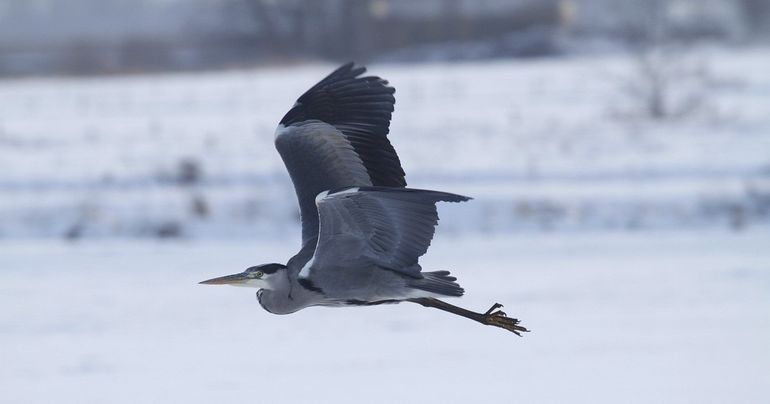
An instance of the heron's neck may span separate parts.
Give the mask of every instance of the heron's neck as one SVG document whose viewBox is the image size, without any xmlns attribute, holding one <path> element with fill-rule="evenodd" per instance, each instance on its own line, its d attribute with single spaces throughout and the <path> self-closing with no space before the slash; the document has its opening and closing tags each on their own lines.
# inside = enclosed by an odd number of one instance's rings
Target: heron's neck
<svg viewBox="0 0 770 404">
<path fill-rule="evenodd" d="M 266 310 L 274 314 L 289 314 L 314 304 L 316 299 L 309 295 L 307 290 L 289 277 L 288 271 L 284 271 L 286 275 L 273 278 L 269 289 L 260 289 L 257 294 L 258 300 L 261 306 Z"/>
</svg>

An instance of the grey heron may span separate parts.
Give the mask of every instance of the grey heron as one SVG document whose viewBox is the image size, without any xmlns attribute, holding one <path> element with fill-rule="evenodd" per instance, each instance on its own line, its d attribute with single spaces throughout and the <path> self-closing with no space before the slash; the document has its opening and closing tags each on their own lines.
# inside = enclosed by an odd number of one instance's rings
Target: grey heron
<svg viewBox="0 0 770 404">
<path fill-rule="evenodd" d="M 200 284 L 222 284 L 257 288 L 258 303 L 271 314 L 288 314 L 312 306 L 365 306 L 389 303 L 411 302 L 445 311 L 519 334 L 528 330 L 499 310 L 502 306 L 496 303 L 484 313 L 473 312 L 445 302 L 438 298 L 463 296 L 464 290 L 447 271 L 423 271 L 417 260 L 428 250 L 438 221 L 436 202 L 463 202 L 471 198 L 444 192 L 406 188 L 405 174 L 398 157 L 387 136 L 395 101 L 393 87 L 377 76 L 361 76 L 367 69 L 348 63 L 335 70 L 303 94 L 281 120 L 275 134 L 275 145 L 291 177 L 299 203 L 302 233 L 302 247 L 285 265 L 276 263 L 253 266 L 240 273 L 207 280 Z"/>
</svg>

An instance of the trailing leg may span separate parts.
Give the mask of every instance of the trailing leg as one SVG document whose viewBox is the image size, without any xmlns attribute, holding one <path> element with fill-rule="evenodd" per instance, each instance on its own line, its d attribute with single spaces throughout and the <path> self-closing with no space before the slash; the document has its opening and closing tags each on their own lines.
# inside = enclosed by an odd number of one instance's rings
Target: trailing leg
<svg viewBox="0 0 770 404">
<path fill-rule="evenodd" d="M 503 312 L 497 309 L 501 308 L 502 304 L 496 303 L 488 310 L 484 313 L 479 313 L 468 310 L 445 302 L 434 298 L 418 298 L 408 300 L 426 307 L 431 307 L 454 314 L 471 319 L 480 323 L 502 328 L 512 332 L 520 336 L 522 332 L 530 332 L 524 327 L 519 325 L 519 320 L 514 318 L 510 318 Z"/>
</svg>

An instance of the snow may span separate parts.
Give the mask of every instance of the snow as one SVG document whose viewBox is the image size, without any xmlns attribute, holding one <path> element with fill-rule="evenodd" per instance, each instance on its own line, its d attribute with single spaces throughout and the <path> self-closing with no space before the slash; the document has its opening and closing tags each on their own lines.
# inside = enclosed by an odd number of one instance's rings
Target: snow
<svg viewBox="0 0 770 404">
<path fill-rule="evenodd" d="M 505 310 L 533 330 L 523 338 L 435 310 L 409 304 L 362 308 L 310 308 L 288 316 L 271 315 L 260 308 L 251 289 L 198 285 L 197 281 L 239 271 L 252 264 L 283 260 L 296 250 L 297 238 L 255 241 L 137 242 L 106 241 L 79 243 L 14 241 L 2 244 L 0 263 L 0 400 L 4 403 L 266 402 L 373 403 L 411 402 L 676 403 L 757 403 L 770 401 L 770 351 L 766 350 L 770 335 L 770 236 L 765 232 L 712 232 L 622 233 L 439 237 L 424 260 L 426 269 L 452 269 L 468 292 L 466 296 L 452 302 L 481 311 L 494 302 L 506 304 Z"/>
<path fill-rule="evenodd" d="M 770 224 L 770 135 L 769 76 L 764 68 L 770 61 L 768 48 L 710 49 L 702 58 L 711 75 L 704 110 L 685 120 L 654 123 L 618 113 L 630 104 L 621 91 L 621 79 L 634 71 L 627 58 L 618 55 L 444 64 L 405 65 L 387 64 L 370 66 L 370 73 L 386 77 L 398 90 L 390 138 L 400 155 L 411 187 L 442 189 L 476 198 L 459 213 L 447 209 L 446 223 L 457 223 L 453 231 L 509 233 L 524 231 L 752 227 Z M 285 233 L 298 224 L 292 186 L 272 143 L 277 122 L 304 90 L 335 67 L 327 64 L 221 72 L 102 78 L 59 78 L 0 81 L 0 238 L 152 237 L 164 232 L 191 238 L 256 237 L 269 233 Z M 190 161 L 201 173 L 198 180 L 183 184 L 181 170 Z"/>
<path fill-rule="evenodd" d="M 272 142 L 277 121 L 303 91 L 334 67 L 329 65 L 274 67 L 240 71 L 99 78 L 55 78 L 0 81 L 0 403 L 328 402 L 743 403 L 770 402 L 770 231 L 770 81 L 768 48 L 714 49 L 707 59 L 713 75 L 706 109 L 679 121 L 655 122 L 617 113 L 628 103 L 618 92 L 617 77 L 631 72 L 627 59 L 617 55 L 448 64 L 370 65 L 370 72 L 387 78 L 398 90 L 390 137 L 402 160 L 410 186 L 464 194 L 475 199 L 464 204 L 440 204 L 441 225 L 422 266 L 430 270 L 452 270 L 468 294 L 453 302 L 481 312 L 497 301 L 533 331 L 522 338 L 445 313 L 408 304 L 351 309 L 310 308 L 288 316 L 271 315 L 260 308 L 252 290 L 200 285 L 196 282 L 267 262 L 285 262 L 299 247 L 299 224 L 292 186 Z"/>
</svg>

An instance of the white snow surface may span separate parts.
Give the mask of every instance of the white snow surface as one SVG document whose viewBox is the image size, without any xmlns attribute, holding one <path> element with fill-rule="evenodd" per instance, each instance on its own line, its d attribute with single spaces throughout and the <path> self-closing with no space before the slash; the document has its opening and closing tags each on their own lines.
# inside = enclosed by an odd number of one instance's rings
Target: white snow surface
<svg viewBox="0 0 770 404">
<path fill-rule="evenodd" d="M 739 228 L 770 224 L 770 52 L 767 48 L 707 49 L 707 66 L 711 73 L 704 110 L 680 121 L 654 122 L 621 113 L 630 101 L 621 95 L 619 78 L 632 72 L 628 58 L 611 55 L 584 57 L 418 65 L 383 64 L 370 66 L 369 73 L 386 77 L 398 92 L 390 139 L 399 152 L 410 186 L 466 194 L 475 198 L 474 202 L 442 210 L 444 232 L 512 233 L 548 230 Z M 209 238 L 295 234 L 298 214 L 291 184 L 272 142 L 276 124 L 300 94 L 335 67 L 329 64 L 204 73 L 101 78 L 59 78 L 0 81 L 0 238 L 117 237 L 175 236 Z M 179 182 L 181 162 L 188 161 L 200 169 L 200 179 L 186 184 Z"/>
<path fill-rule="evenodd" d="M 299 240 L 293 237 L 259 241 L 90 241 L 84 243 L 9 241 L 0 244 L 0 400 L 5 404 L 54 403 L 277 403 L 429 403 L 770 403 L 770 248 L 768 232 L 667 232 L 553 234 L 439 237 L 422 263 L 426 269 L 451 269 L 468 293 L 452 302 L 481 312 L 496 300 L 533 331 L 522 338 L 501 330 L 413 304 L 357 308 L 310 308 L 288 316 L 271 315 L 260 308 L 251 289 L 198 285 L 199 280 L 240 271 L 251 264 L 284 260 L 293 253 Z"/>
<path fill-rule="evenodd" d="M 415 304 L 340 309 L 311 308 L 283 317 L 264 312 L 248 289 L 197 285 L 198 281 L 237 272 L 257 263 L 284 262 L 299 248 L 299 226 L 293 188 L 273 144 L 274 127 L 299 95 L 335 67 L 330 65 L 275 67 L 239 71 L 104 78 L 55 78 L 0 81 L 0 403 L 414 403 L 770 403 L 770 77 L 768 48 L 713 49 L 708 61 L 712 76 L 705 109 L 685 119 L 658 123 L 620 113 L 628 100 L 619 95 L 617 77 L 629 73 L 628 60 L 619 56 L 415 65 L 370 65 L 370 73 L 385 77 L 398 89 L 390 139 L 398 151 L 411 186 L 474 196 L 467 204 L 441 204 L 438 233 L 421 265 L 428 270 L 452 270 L 468 294 L 451 302 L 482 312 L 496 301 L 533 331 L 521 337 Z"/>
</svg>

